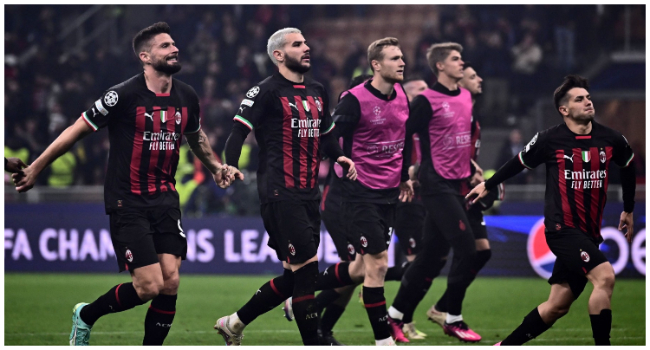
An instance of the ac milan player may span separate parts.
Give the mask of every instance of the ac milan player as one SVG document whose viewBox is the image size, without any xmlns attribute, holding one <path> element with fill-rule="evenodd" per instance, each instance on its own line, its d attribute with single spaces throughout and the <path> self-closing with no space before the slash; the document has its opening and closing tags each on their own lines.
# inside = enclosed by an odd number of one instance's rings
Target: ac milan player
<svg viewBox="0 0 650 350">
<path fill-rule="evenodd" d="M 549 282 L 551 290 L 548 300 L 533 309 L 524 319 L 521 325 L 497 345 L 521 345 L 544 332 L 569 311 L 570 306 L 581 294 L 588 281 L 594 285 L 588 306 L 595 345 L 610 345 L 610 334 L 612 318 L 611 299 L 615 281 L 614 270 L 598 246 L 603 240 L 600 231 L 610 172 L 610 160 L 620 166 L 624 202 L 618 230 L 628 229 L 625 235 L 630 242 L 633 234 L 633 219 L 635 180 L 634 154 L 625 137 L 620 133 L 594 121 L 595 110 L 589 93 L 587 79 L 570 74 L 554 92 L 554 104 L 565 122 L 538 133 L 518 155 L 501 167 L 493 177 L 472 189 L 467 198 L 478 195 L 473 202 L 479 200 L 493 190 L 497 185 L 527 168 L 532 169 L 541 164 L 546 164 L 545 231 L 547 244 L 557 258 Z"/>
<path fill-rule="evenodd" d="M 273 308 L 289 297 L 293 296 L 293 310 L 304 345 L 319 345 L 317 336 L 318 314 L 315 309 L 314 295 L 319 277 L 317 253 L 320 237 L 320 226 L 318 174 L 321 151 L 349 170 L 348 177 L 352 180 L 356 179 L 356 170 L 352 161 L 346 157 L 331 132 L 335 125 L 329 112 L 328 96 L 322 84 L 303 76 L 310 68 L 310 50 L 300 30 L 293 28 L 284 28 L 273 34 L 268 40 L 267 53 L 280 70 L 248 91 L 234 119 L 234 126 L 226 144 L 226 160 L 237 168 L 242 145 L 247 135 L 253 130 L 260 148 L 258 178 L 258 188 L 264 225 L 269 235 L 269 246 L 276 251 L 278 259 L 283 261 L 284 274 L 271 280 L 260 288 L 244 306 L 231 315 L 220 318 L 214 327 L 229 345 L 240 345 L 243 329 L 257 317 Z M 235 174 L 239 179 L 244 177 L 235 169 Z"/>
<path fill-rule="evenodd" d="M 444 333 L 469 342 L 477 342 L 482 338 L 470 329 L 463 320 L 461 310 L 466 290 L 474 277 L 473 265 L 476 255 L 474 236 L 467 217 L 464 198 L 461 192 L 463 186 L 474 171 L 471 161 L 471 134 L 472 100 L 471 93 L 457 84 L 463 77 L 462 46 L 456 43 L 439 43 L 431 46 L 427 53 L 427 60 L 438 80 L 434 86 L 415 97 L 411 105 L 411 113 L 407 127 L 405 150 L 410 152 L 412 134 L 419 131 L 422 159 L 418 177 L 421 187 L 422 200 L 427 210 L 422 249 L 404 275 L 398 294 L 388 312 L 392 324 L 400 325 L 405 315 L 412 314 L 439 272 L 439 265 L 445 262 L 439 258 L 445 256 L 450 246 L 454 249 L 454 257 L 448 279 L 447 317 L 443 325 Z"/>
<path fill-rule="evenodd" d="M 85 136 L 104 127 L 108 127 L 111 146 L 105 184 L 105 209 L 110 218 L 110 233 L 120 272 L 128 269 L 133 282 L 119 284 L 90 304 L 80 303 L 74 307 L 70 345 L 88 345 L 91 327 L 103 315 L 127 310 L 152 300 L 145 319 L 145 333 L 143 345 L 161 345 L 170 330 L 175 313 L 181 260 L 185 259 L 187 248 L 186 236 L 182 228 L 178 194 L 174 186 L 182 135 L 186 136 L 191 149 L 212 174 L 215 182 L 224 189 L 234 180 L 227 167 L 219 163 L 200 124 L 198 96 L 191 86 L 171 77 L 182 68 L 178 59 L 179 52 L 170 35 L 170 28 L 165 22 L 158 22 L 140 31 L 133 39 L 133 50 L 143 67 L 143 72 L 122 83 L 110 88 L 71 126 L 66 129 L 30 166 L 23 170 L 24 175 L 14 174 L 17 190 L 21 193 L 32 188 L 40 172 Z"/>
<path fill-rule="evenodd" d="M 482 211 L 489 209 L 493 205 L 495 200 L 503 200 L 504 194 L 503 184 L 500 184 L 495 191 L 491 191 L 488 196 L 483 198 L 475 204 L 467 206 L 467 216 L 475 239 L 477 254 L 474 263 L 473 269 L 477 274 L 484 267 L 491 257 L 491 252 Z M 472 117 L 471 134 L 472 162 L 476 169 L 472 177 L 462 186 L 461 193 L 465 196 L 471 188 L 484 181 L 482 170 L 476 162 L 480 151 L 480 125 L 478 116 L 473 112 Z M 464 62 L 464 75 L 458 84 L 471 92 L 473 104 L 476 102 L 476 97 L 482 93 L 482 79 L 469 62 Z M 446 290 L 438 301 L 426 312 L 429 319 L 443 327 L 447 314 L 447 304 L 448 290 Z M 446 254 L 440 258 L 443 259 L 443 263 L 435 266 L 442 269 L 447 258 Z"/>
</svg>

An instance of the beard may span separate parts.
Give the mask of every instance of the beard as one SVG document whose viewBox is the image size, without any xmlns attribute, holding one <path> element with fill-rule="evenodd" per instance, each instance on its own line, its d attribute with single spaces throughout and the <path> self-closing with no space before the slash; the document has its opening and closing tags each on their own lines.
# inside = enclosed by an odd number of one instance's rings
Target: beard
<svg viewBox="0 0 650 350">
<path fill-rule="evenodd" d="M 172 64 L 167 63 L 167 59 L 163 59 L 152 62 L 152 67 L 157 71 L 168 75 L 172 75 L 180 71 L 182 67 L 180 63 L 178 61 Z"/>
<path fill-rule="evenodd" d="M 382 75 L 383 80 L 389 83 L 393 84 L 402 82 L 404 80 L 403 76 L 399 76 L 396 72 L 394 75 Z"/>
<path fill-rule="evenodd" d="M 303 74 L 309 71 L 311 67 L 309 64 L 309 66 L 305 66 L 300 63 L 300 60 L 296 60 L 288 56 L 286 56 L 285 62 L 285 66 L 290 70 L 297 73 Z"/>
</svg>

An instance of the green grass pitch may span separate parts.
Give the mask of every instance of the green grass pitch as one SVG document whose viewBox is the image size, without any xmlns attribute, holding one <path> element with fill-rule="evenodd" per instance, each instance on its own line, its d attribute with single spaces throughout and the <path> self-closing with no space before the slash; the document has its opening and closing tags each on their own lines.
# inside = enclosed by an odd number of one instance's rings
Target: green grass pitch
<svg viewBox="0 0 650 350">
<path fill-rule="evenodd" d="M 128 274 L 28 274 L 6 273 L 5 278 L 5 345 L 67 345 L 71 326 L 71 309 L 78 301 L 90 302 L 116 284 L 128 281 Z M 238 276 L 184 275 L 181 280 L 176 316 L 170 333 L 166 340 L 165 345 L 225 345 L 222 339 L 212 328 L 217 318 L 235 312 L 270 276 Z M 463 313 L 465 320 L 484 339 L 477 345 L 491 345 L 499 341 L 515 328 L 532 308 L 546 299 L 551 287 L 540 278 L 478 278 L 468 290 Z M 619 279 L 616 283 L 612 304 L 613 312 L 613 326 L 610 339 L 613 345 L 646 345 L 645 321 L 646 305 L 645 281 Z M 90 345 L 140 345 L 143 337 L 143 322 L 147 305 L 124 312 L 105 316 L 96 323 L 91 334 Z M 570 313 L 558 322 L 548 331 L 529 343 L 533 345 L 593 345 L 587 307 L 587 303 L 591 288 L 590 284 L 573 306 Z M 248 325 L 245 331 L 243 345 L 302 345 L 295 322 L 287 322 L 280 306 Z M 336 338 L 346 345 L 374 345 L 372 332 L 365 309 L 358 303 L 357 292 L 334 330 Z M 447 280 L 440 278 L 435 280 L 433 286 L 415 313 L 416 327 L 429 336 L 424 340 L 417 340 L 399 346 L 428 345 L 466 345 L 453 338 L 444 335 L 440 327 L 426 320 L 425 311 L 442 293 Z M 398 289 L 398 282 L 386 282 L 386 295 L 389 306 Z"/>
</svg>

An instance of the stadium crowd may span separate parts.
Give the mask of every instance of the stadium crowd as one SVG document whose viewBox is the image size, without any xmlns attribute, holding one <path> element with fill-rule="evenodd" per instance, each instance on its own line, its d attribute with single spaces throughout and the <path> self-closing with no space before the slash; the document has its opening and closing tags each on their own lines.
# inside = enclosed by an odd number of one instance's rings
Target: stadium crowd
<svg viewBox="0 0 650 350">
<path fill-rule="evenodd" d="M 435 10 L 425 22 L 414 52 L 405 52 L 408 76 L 421 76 L 431 84 L 436 80 L 426 63 L 425 51 L 433 42 L 454 41 L 464 45 L 463 56 L 482 72 L 493 97 L 478 102 L 487 126 L 517 127 L 517 117 L 527 113 L 526 107 L 565 74 L 585 65 L 600 54 L 620 48 L 624 30 L 624 6 L 562 6 L 540 5 L 503 6 L 432 6 Z M 342 88 L 335 81 L 349 81 L 352 77 L 367 72 L 366 43 L 356 42 L 340 67 L 325 56 L 328 37 L 310 34 L 311 19 L 344 17 L 369 18 L 375 9 L 371 5 L 327 6 L 253 5 L 203 6 L 145 6 L 151 18 L 170 23 L 184 69 L 176 76 L 195 88 L 200 98 L 202 125 L 216 153 L 222 156 L 235 112 L 247 89 L 276 70 L 266 54 L 266 40 L 276 29 L 290 26 L 304 28 L 312 50 L 313 66 L 311 74 L 329 88 L 330 100 L 335 101 Z M 91 7 L 82 5 L 18 6 L 5 6 L 5 155 L 18 157 L 29 163 L 34 159 L 100 95 L 104 87 L 113 85 L 138 73 L 133 54 L 122 44 L 112 47 L 101 35 L 81 50 L 70 53 L 62 34 L 72 21 Z M 205 174 L 186 146 L 182 151 L 176 182 L 187 187 L 187 198 L 181 199 L 189 216 L 220 212 L 249 214 L 258 207 L 247 205 L 255 200 L 254 186 L 239 184 L 227 191 L 219 188 Z M 108 151 L 108 132 L 101 130 L 102 136 L 86 139 L 51 167 L 51 174 L 40 178 L 41 186 L 98 185 L 103 183 Z M 118 38 L 131 38 L 133 34 L 129 21 L 127 6 L 106 6 L 101 14 L 114 21 Z M 248 137 L 240 161 L 241 168 L 249 172 L 253 181 L 257 164 L 255 138 Z M 644 13 L 632 12 L 632 40 L 645 42 Z M 94 23 L 87 21 L 81 24 L 92 32 Z M 320 176 L 325 177 L 328 168 L 324 163 Z M 527 182 L 529 176 L 516 181 Z M 582 16 L 572 16 L 579 10 Z"/>
</svg>

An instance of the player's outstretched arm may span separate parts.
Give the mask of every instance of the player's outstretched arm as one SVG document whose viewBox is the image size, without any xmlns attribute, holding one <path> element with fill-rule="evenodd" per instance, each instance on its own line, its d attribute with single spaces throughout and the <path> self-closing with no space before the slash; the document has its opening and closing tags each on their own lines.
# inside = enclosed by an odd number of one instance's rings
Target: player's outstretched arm
<svg viewBox="0 0 650 350">
<path fill-rule="evenodd" d="M 219 163 L 211 147 L 207 136 L 201 128 L 197 133 L 186 134 L 188 144 L 194 154 L 212 174 L 215 182 L 220 188 L 227 188 L 232 183 L 233 177 L 230 168 Z"/>
<path fill-rule="evenodd" d="M 25 192 L 29 190 L 34 186 L 37 177 L 45 168 L 59 157 L 64 154 L 80 139 L 93 132 L 93 130 L 80 116 L 75 123 L 64 130 L 31 165 L 23 169 L 21 173 L 13 173 L 12 177 L 18 192 Z"/>
</svg>

